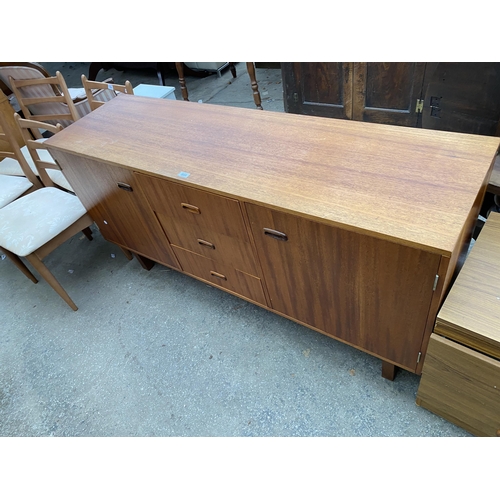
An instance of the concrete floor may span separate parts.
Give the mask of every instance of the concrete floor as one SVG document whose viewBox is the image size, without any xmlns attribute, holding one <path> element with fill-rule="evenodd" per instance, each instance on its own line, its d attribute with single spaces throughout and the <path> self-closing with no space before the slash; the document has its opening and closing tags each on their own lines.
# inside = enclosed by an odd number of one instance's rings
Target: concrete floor
<svg viewBox="0 0 500 500">
<path fill-rule="evenodd" d="M 0 436 L 470 436 L 467 432 L 414 404 L 420 377 L 401 370 L 393 382 L 381 378 L 381 362 L 375 358 L 173 270 L 157 265 L 149 272 L 141 268 L 137 260 L 128 261 L 116 246 L 104 240 L 95 227 L 93 242 L 78 234 L 55 251 L 44 261 L 80 308 L 74 313 L 43 280 L 34 285 L 6 259 L 0 260 Z M 191 100 L 214 104 L 254 107 L 251 87 L 244 63 L 237 64 L 238 77 L 234 80 L 228 71 L 202 79 L 186 78 Z M 257 75 L 265 109 L 284 112 L 280 70 L 257 69 Z M 81 73 L 87 73 L 88 63 L 41 63 L 52 73 L 60 69 L 71 87 L 77 87 Z M 158 82 L 155 72 L 102 72 L 97 79 L 112 76 L 118 84 L 129 78 L 133 85 Z M 177 99 L 181 99 L 176 73 L 166 83 L 176 87 Z"/>
</svg>

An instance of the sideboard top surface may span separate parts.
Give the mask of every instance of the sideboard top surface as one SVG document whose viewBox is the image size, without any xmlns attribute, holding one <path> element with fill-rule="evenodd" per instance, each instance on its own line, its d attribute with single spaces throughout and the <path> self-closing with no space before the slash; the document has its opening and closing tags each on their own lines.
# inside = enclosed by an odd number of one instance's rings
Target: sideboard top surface
<svg viewBox="0 0 500 500">
<path fill-rule="evenodd" d="M 385 238 L 448 255 L 452 253 L 479 191 L 487 180 L 500 138 L 435 131 L 205 104 L 120 95 L 46 141 L 50 149 L 64 151 L 220 193 L 370 234 L 379 234 Z"/>
</svg>

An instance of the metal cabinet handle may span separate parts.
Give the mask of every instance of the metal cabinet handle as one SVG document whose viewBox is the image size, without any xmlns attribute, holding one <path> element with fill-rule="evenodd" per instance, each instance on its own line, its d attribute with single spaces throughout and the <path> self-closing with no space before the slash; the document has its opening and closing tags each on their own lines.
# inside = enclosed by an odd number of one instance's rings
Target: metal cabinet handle
<svg viewBox="0 0 500 500">
<path fill-rule="evenodd" d="M 128 184 L 122 182 L 118 182 L 117 184 L 120 189 L 130 192 L 134 191 L 133 190 L 132 186 L 131 186 Z"/>
<path fill-rule="evenodd" d="M 268 228 L 264 228 L 264 234 L 267 236 L 283 241 L 287 241 L 288 237 L 285 233 L 277 231 L 273 229 Z"/>
<path fill-rule="evenodd" d="M 200 245 L 208 247 L 214 250 L 215 250 L 215 245 L 212 243 L 205 240 L 199 239 L 197 239 L 197 240 Z"/>
<path fill-rule="evenodd" d="M 197 214 L 201 214 L 201 211 L 199 207 L 185 203 L 181 203 L 181 206 L 182 208 L 187 210 L 192 213 Z"/>
<path fill-rule="evenodd" d="M 214 271 L 210 271 L 210 273 L 211 275 L 220 279 L 227 280 L 227 277 L 225 275 L 218 273 Z"/>
</svg>

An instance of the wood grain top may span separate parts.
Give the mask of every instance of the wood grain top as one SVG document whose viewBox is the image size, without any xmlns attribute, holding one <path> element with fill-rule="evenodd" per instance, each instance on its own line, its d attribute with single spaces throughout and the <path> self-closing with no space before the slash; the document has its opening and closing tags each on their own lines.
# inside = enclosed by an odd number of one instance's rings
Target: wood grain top
<svg viewBox="0 0 500 500">
<path fill-rule="evenodd" d="M 74 123 L 46 142 L 49 147 L 104 161 L 230 196 L 366 233 L 382 235 L 386 238 L 448 255 L 452 252 L 478 192 L 489 176 L 492 161 L 499 144 L 499 138 L 434 131 L 359 122 L 169 100 L 122 95 Z M 184 179 L 178 176 L 182 171 L 190 174 Z"/>
<path fill-rule="evenodd" d="M 435 332 L 443 335 L 485 353 L 500 359 L 500 214 L 492 212 L 489 217 L 456 280 L 437 317 Z"/>
</svg>

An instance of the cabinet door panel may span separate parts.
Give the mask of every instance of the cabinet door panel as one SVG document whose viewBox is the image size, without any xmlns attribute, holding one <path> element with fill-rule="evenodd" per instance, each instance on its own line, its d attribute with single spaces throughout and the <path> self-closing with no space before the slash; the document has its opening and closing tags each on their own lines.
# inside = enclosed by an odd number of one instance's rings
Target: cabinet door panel
<svg viewBox="0 0 500 500">
<path fill-rule="evenodd" d="M 417 100 L 422 98 L 425 63 L 392 63 L 354 63 L 354 84 L 353 117 L 356 120 L 406 126 L 417 126 L 419 115 L 416 109 Z"/>
<path fill-rule="evenodd" d="M 321 63 L 301 62 L 303 63 L 282 63 L 282 71 L 285 99 L 285 111 L 294 113 L 335 118 L 352 118 L 352 63 L 325 62 Z"/>
<path fill-rule="evenodd" d="M 177 262 L 168 242 L 154 214 L 149 208 L 134 180 L 133 173 L 129 170 L 88 159 L 63 153 L 59 151 L 54 151 L 54 155 L 59 162 L 68 180 L 85 207 L 98 226 L 102 234 L 106 239 L 156 261 L 178 269 Z"/>
<path fill-rule="evenodd" d="M 246 205 L 266 283 L 270 295 L 272 308 L 327 333 L 415 372 L 418 353 L 421 346 L 432 295 L 433 284 L 441 256 L 372 237 L 329 226 L 250 204 Z"/>
</svg>

